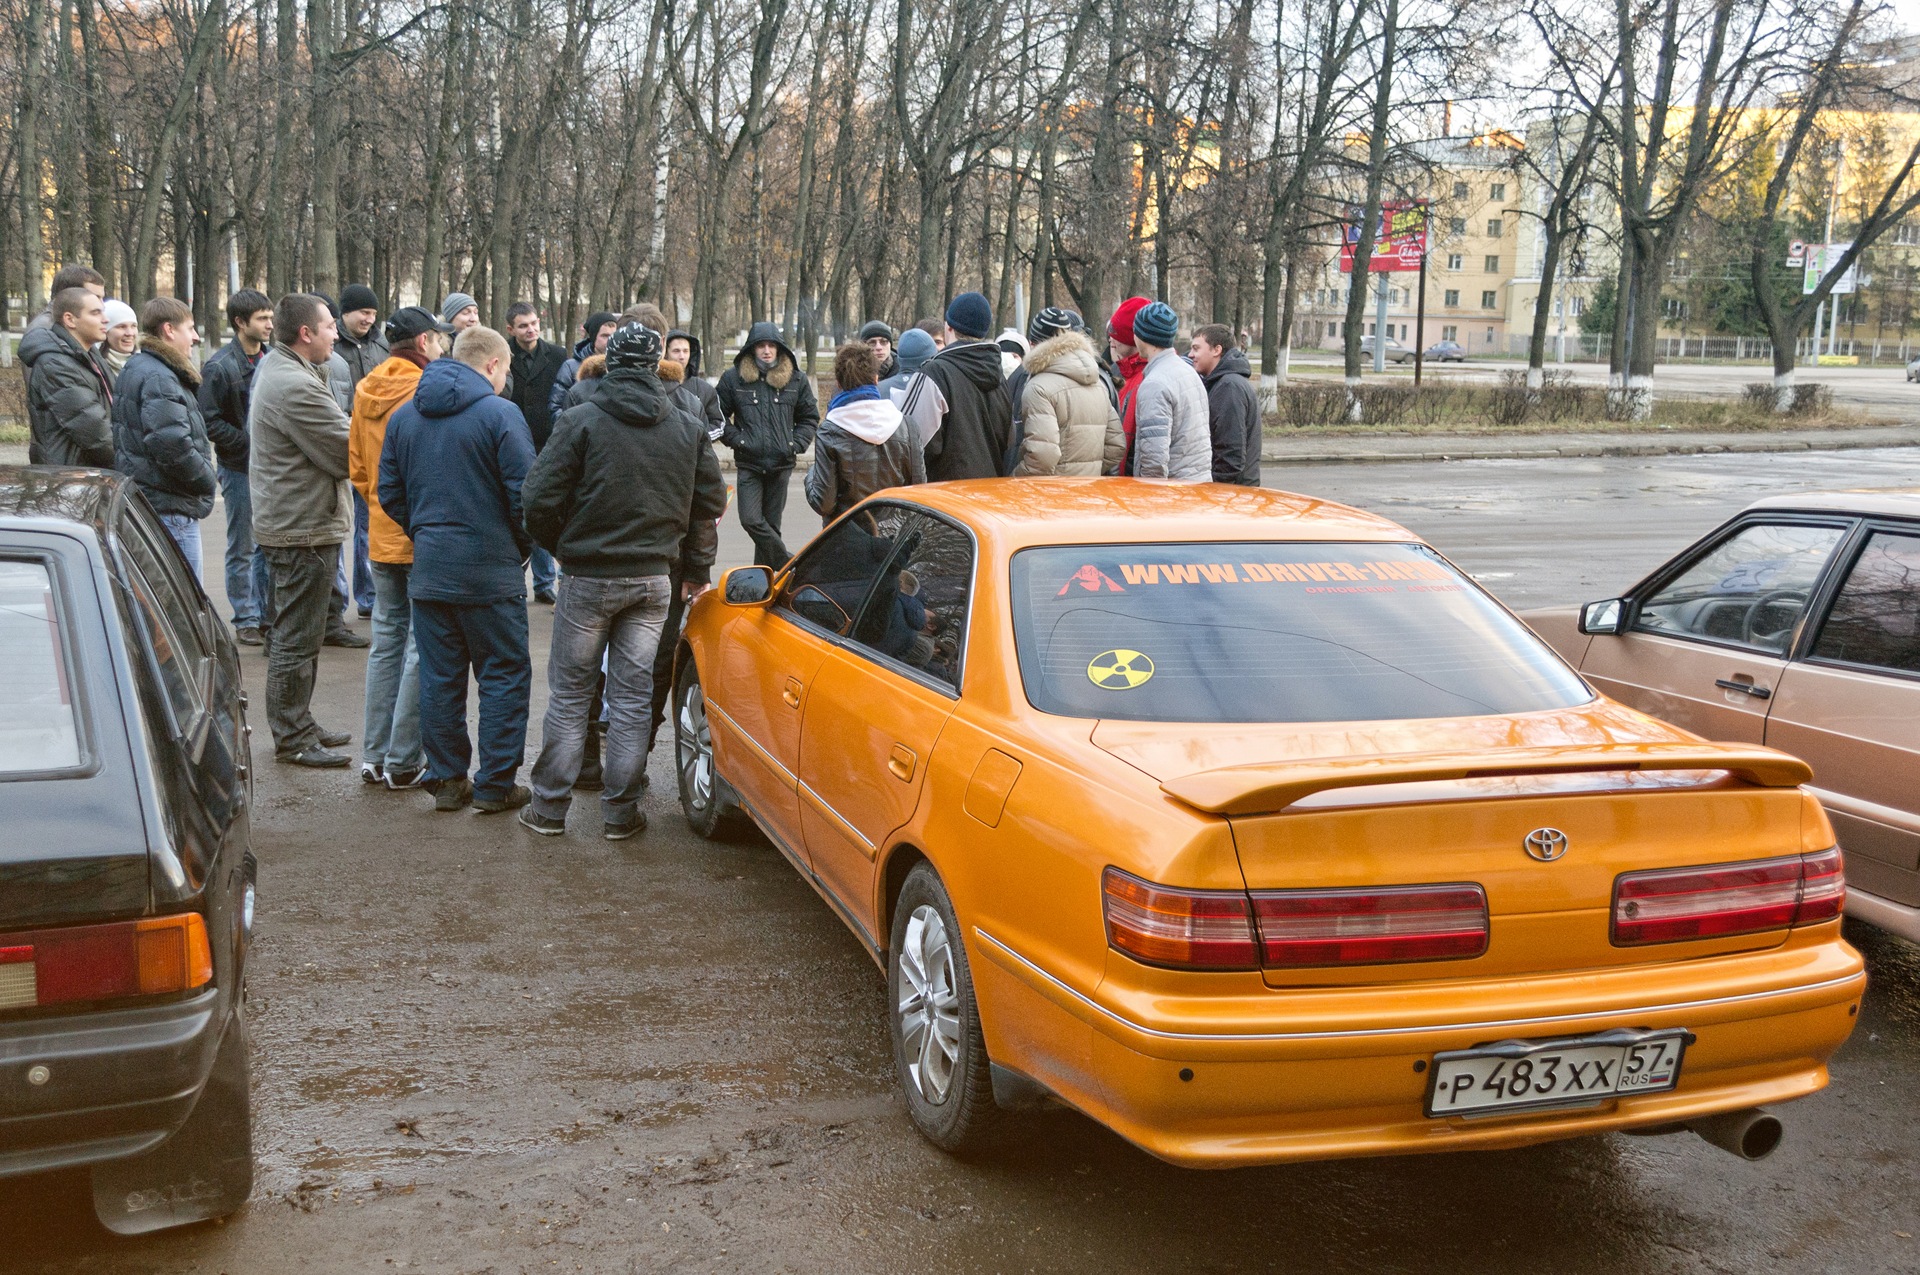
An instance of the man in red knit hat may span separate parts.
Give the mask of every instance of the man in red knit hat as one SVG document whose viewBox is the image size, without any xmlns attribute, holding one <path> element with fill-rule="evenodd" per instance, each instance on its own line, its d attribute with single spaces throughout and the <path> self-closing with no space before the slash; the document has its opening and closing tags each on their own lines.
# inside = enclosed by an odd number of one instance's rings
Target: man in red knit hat
<svg viewBox="0 0 1920 1275">
<path fill-rule="evenodd" d="M 1137 351 L 1133 326 L 1136 315 L 1151 302 L 1151 298 L 1136 296 L 1123 301 L 1110 318 L 1108 328 L 1109 348 L 1117 394 L 1116 404 L 1121 418 L 1126 444 L 1126 458 L 1121 471 L 1125 475 L 1134 474 L 1135 398 L 1148 361 Z"/>
</svg>

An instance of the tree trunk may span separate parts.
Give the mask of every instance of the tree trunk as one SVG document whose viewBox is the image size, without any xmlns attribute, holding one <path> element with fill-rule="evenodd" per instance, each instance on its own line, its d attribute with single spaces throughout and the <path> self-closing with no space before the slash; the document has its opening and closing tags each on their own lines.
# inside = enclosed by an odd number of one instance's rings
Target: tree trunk
<svg viewBox="0 0 1920 1275">
<path fill-rule="evenodd" d="M 88 191 L 89 244 L 93 267 L 105 277 L 108 296 L 117 295 L 114 241 L 115 212 L 114 201 L 114 155 L 104 98 L 105 87 L 93 0 L 76 0 L 82 51 L 86 138 L 85 155 Z"/>
<path fill-rule="evenodd" d="M 43 182 L 40 143 L 45 73 L 43 63 L 46 40 L 46 0 L 27 0 L 22 98 L 19 110 L 21 219 L 26 301 L 29 313 L 38 313 L 46 304 Z"/>
<path fill-rule="evenodd" d="M 224 28 L 224 0 L 210 0 L 193 29 L 182 79 L 176 90 L 157 141 L 142 197 L 132 280 L 134 299 L 143 301 L 153 294 L 160 213 L 167 190 L 172 154 L 214 48 Z"/>
<path fill-rule="evenodd" d="M 287 183 L 288 167 L 294 161 L 293 146 L 294 95 L 289 88 L 296 74 L 297 36 L 297 12 L 295 0 L 277 0 L 275 46 L 275 63 L 280 90 L 274 94 L 273 142 L 268 158 L 269 177 L 264 229 L 268 294 L 277 298 L 294 289 L 294 277 Z"/>
</svg>

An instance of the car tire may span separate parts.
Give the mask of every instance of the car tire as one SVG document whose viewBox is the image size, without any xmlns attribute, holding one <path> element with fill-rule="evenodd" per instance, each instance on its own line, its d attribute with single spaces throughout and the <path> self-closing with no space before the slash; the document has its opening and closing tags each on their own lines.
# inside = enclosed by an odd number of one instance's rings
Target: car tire
<svg viewBox="0 0 1920 1275">
<path fill-rule="evenodd" d="M 724 839 L 741 827 L 745 818 L 733 788 L 718 774 L 702 685 L 693 659 L 684 659 L 673 699 L 676 773 L 682 810 L 692 830 L 705 839 Z"/>
<path fill-rule="evenodd" d="M 942 881 L 932 865 L 923 861 L 910 871 L 896 900 L 888 961 L 889 1017 L 897 1074 L 913 1124 L 926 1139 L 949 1154 L 966 1155 L 991 1145 L 1003 1126 L 1003 1113 L 993 1096 L 990 1061 L 984 1043 L 962 932 Z"/>
</svg>

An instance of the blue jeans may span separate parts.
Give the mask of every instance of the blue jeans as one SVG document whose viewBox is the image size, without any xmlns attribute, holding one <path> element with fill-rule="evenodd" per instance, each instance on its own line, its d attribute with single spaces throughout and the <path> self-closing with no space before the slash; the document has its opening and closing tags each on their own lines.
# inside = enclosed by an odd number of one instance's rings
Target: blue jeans
<svg viewBox="0 0 1920 1275">
<path fill-rule="evenodd" d="M 473 782 L 476 799 L 502 799 L 509 793 L 524 758 L 530 703 L 531 674 L 527 612 L 524 597 L 483 604 L 459 604 L 415 599 L 412 605 L 412 627 L 417 651 L 421 726 L 430 780 L 464 779 L 473 760 L 473 744 L 467 730 L 468 672 L 472 670 L 479 688 L 479 763 Z"/>
<path fill-rule="evenodd" d="M 159 519 L 179 549 L 196 580 L 204 582 L 201 558 L 201 535 L 200 520 L 185 515 L 169 514 L 160 514 Z"/>
<path fill-rule="evenodd" d="M 534 592 L 553 591 L 559 578 L 559 571 L 556 562 L 548 552 L 536 544 L 531 550 L 530 565 Z"/>
<path fill-rule="evenodd" d="M 369 552 L 369 528 L 370 512 L 365 500 L 356 489 L 352 494 L 355 517 L 355 530 L 353 541 L 352 593 L 357 608 L 370 612 L 375 605 L 377 592 L 371 571 Z"/>
<path fill-rule="evenodd" d="M 270 578 L 264 551 L 257 547 L 252 537 L 250 487 L 247 473 L 220 467 L 217 474 L 225 508 L 226 537 L 225 568 L 226 589 L 235 629 L 261 627 L 269 623 Z"/>
<path fill-rule="evenodd" d="M 366 671 L 362 758 L 388 771 L 411 770 L 420 766 L 422 758 L 418 656 L 412 635 L 411 606 L 407 592 L 409 565 L 372 562 L 370 568 L 375 594 Z"/>
<path fill-rule="evenodd" d="M 611 579 L 568 575 L 562 581 L 554 617 L 549 658 L 549 704 L 543 722 L 543 743 L 532 777 L 533 809 L 540 815 L 564 820 L 583 759 L 585 738 L 604 655 L 608 719 L 601 800 L 603 818 L 614 825 L 633 821 L 646 760 L 654 659 L 668 611 L 672 588 L 667 575 Z"/>
</svg>

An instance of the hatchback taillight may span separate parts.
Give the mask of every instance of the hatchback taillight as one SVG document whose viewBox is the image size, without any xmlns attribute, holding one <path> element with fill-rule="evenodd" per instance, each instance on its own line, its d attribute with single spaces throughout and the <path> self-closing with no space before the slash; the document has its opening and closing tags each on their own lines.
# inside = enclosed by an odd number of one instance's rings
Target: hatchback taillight
<svg viewBox="0 0 1920 1275">
<path fill-rule="evenodd" d="M 1616 945 L 1634 945 L 1729 937 L 1827 921 L 1840 914 L 1846 893 L 1841 852 L 1836 848 L 1817 853 L 1741 863 L 1625 874 L 1615 881 L 1611 934 Z"/>
<path fill-rule="evenodd" d="M 204 918 L 195 913 L 124 922 L 53 928 L 0 936 L 0 1008 L 28 1007 L 174 993 L 196 989 L 212 981 L 213 967 Z"/>
<path fill-rule="evenodd" d="M 1252 969 L 1259 963 L 1251 925 L 1247 894 L 1241 891 L 1191 891 L 1158 886 L 1111 867 L 1103 875 L 1104 908 L 1109 942 L 1113 947 L 1147 963 L 1197 969 Z"/>
</svg>

